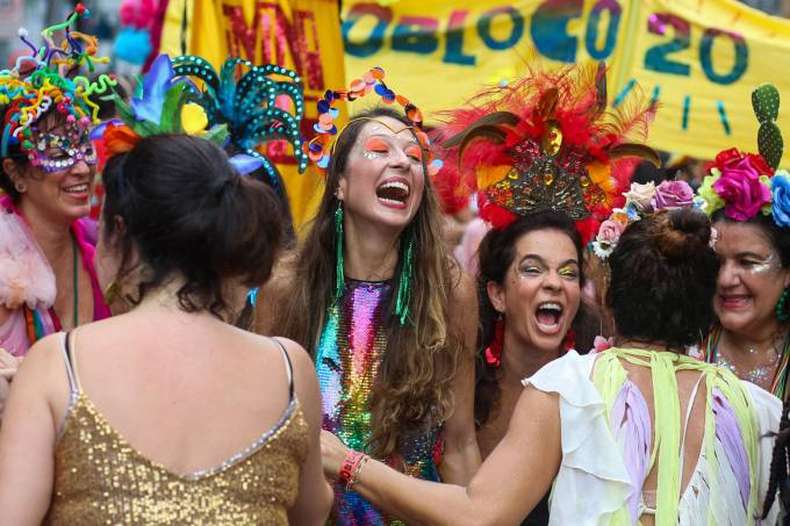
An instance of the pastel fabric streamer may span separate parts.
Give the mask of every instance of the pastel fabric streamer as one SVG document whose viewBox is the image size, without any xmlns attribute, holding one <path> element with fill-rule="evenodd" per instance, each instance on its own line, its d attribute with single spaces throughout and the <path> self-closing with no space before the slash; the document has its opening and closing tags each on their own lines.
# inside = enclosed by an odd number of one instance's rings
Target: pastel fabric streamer
<svg viewBox="0 0 790 526">
<path fill-rule="evenodd" d="M 755 517 L 767 489 L 773 440 L 768 433 L 778 428 L 782 402 L 760 388 L 737 379 L 727 371 L 688 357 L 628 349 L 614 349 L 582 356 L 573 351 L 550 363 L 523 382 L 545 392 L 558 393 L 561 424 L 562 458 L 550 501 L 550 525 L 578 524 L 585 525 L 632 525 L 645 510 L 642 487 L 654 456 L 659 465 L 659 479 L 667 473 L 668 461 L 676 464 L 669 472 L 681 475 L 680 456 L 673 444 L 682 444 L 682 417 L 677 410 L 660 417 L 656 399 L 656 419 L 675 422 L 669 429 L 653 430 L 644 396 L 630 379 L 620 360 L 649 365 L 655 388 L 664 398 L 668 391 L 667 378 L 678 370 L 699 371 L 702 378 L 698 396 L 705 396 L 705 429 L 701 451 L 688 484 L 672 496 L 671 503 L 664 505 L 658 490 L 656 524 L 689 526 L 723 524 L 755 525 Z M 775 503 L 765 524 L 775 524 L 780 509 Z M 672 455 L 662 457 L 660 449 L 672 445 Z M 656 452 L 650 437 L 660 441 Z M 673 441 L 668 434 L 676 435 Z"/>
</svg>

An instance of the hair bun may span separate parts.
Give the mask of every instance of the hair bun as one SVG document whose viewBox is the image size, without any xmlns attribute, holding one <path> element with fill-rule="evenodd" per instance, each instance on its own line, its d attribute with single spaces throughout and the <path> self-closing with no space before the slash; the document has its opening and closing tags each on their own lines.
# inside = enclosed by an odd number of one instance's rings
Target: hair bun
<svg viewBox="0 0 790 526">
<path fill-rule="evenodd" d="M 705 214 L 698 210 L 690 208 L 679 208 L 669 210 L 661 215 L 656 225 L 655 237 L 658 249 L 665 256 L 671 258 L 680 258 L 691 257 L 708 247 L 711 233 L 710 221 Z"/>
</svg>

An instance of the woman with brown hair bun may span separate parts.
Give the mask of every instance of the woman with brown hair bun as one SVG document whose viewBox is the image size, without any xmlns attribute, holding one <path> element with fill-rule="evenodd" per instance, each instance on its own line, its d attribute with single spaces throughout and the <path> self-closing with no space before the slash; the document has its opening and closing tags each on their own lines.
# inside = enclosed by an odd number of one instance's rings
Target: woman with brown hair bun
<svg viewBox="0 0 790 526">
<path fill-rule="evenodd" d="M 292 341 L 260 337 L 230 325 L 242 303 L 239 284 L 248 286 L 266 281 L 283 235 L 275 197 L 262 183 L 238 175 L 218 147 L 196 137 L 168 135 L 142 138 L 129 152 L 111 156 L 104 172 L 106 194 L 96 261 L 103 286 L 115 281 L 131 303 L 130 312 L 45 339 L 35 345 L 14 381 L 5 424 L 0 435 L 0 503 L 4 519 L 13 524 L 137 524 L 212 523 L 323 524 L 330 502 L 330 489 L 321 476 L 319 451 L 320 397 L 312 364 L 303 349 Z"/>
<path fill-rule="evenodd" d="M 284 237 L 277 199 L 263 183 L 240 175 L 220 147 L 206 139 L 172 132 L 183 116 L 183 84 L 173 81 L 168 57 L 159 56 L 145 80 L 143 92 L 130 106 L 116 99 L 123 120 L 99 129 L 110 156 L 102 175 L 106 190 L 96 256 L 99 283 L 127 302 L 128 312 L 40 340 L 26 357 L 12 386 L 5 425 L 0 433 L 0 506 L 3 522 L 16 525 L 39 524 L 296 524 L 323 525 L 331 503 L 331 490 L 320 473 L 320 393 L 309 355 L 294 341 L 258 336 L 230 325 L 241 309 L 247 288 L 267 281 Z M 205 137 L 222 140 L 222 128 L 206 130 Z"/>
<path fill-rule="evenodd" d="M 609 258 L 612 282 L 608 297 L 618 329 L 616 347 L 582 357 L 571 351 L 524 381 L 526 387 L 516 406 L 506 435 L 466 488 L 407 480 L 371 459 L 356 476 L 355 489 L 410 522 L 453 525 L 518 524 L 553 483 L 550 505 L 550 524 L 679 524 L 685 526 L 705 524 L 753 524 L 767 486 L 771 439 L 765 435 L 778 427 L 780 405 L 776 398 L 752 384 L 738 380 L 730 371 L 685 356 L 685 346 L 693 344 L 714 319 L 712 304 L 718 260 L 709 245 L 711 226 L 702 212 L 687 208 L 664 210 L 631 223 L 622 234 Z M 779 507 L 771 509 L 769 524 L 775 522 Z M 324 455 L 325 473 L 328 457 L 337 469 L 337 457 Z"/>
<path fill-rule="evenodd" d="M 323 397 L 323 428 L 354 450 L 363 451 L 414 477 L 465 484 L 480 464 L 473 423 L 474 366 L 473 361 L 477 316 L 474 288 L 447 253 L 441 240 L 439 208 L 428 174 L 431 167 L 427 138 L 421 130 L 419 111 L 381 82 L 383 71 L 377 68 L 352 85 L 350 92 L 331 92 L 319 102 L 320 119 L 315 130 L 324 132 L 308 146 L 311 157 L 327 169 L 326 189 L 307 236 L 293 257 L 283 261 L 271 284 L 264 290 L 259 311 L 259 329 L 294 339 L 313 354 Z M 393 520 L 343 483 L 337 484 L 333 525 L 389 524 Z M 335 97 L 360 97 L 374 90 L 386 100 L 403 102 L 407 116 L 391 109 L 372 109 L 354 117 L 339 132 L 333 123 Z M 349 474 L 359 467 L 360 455 L 350 454 L 346 460 Z"/>
</svg>

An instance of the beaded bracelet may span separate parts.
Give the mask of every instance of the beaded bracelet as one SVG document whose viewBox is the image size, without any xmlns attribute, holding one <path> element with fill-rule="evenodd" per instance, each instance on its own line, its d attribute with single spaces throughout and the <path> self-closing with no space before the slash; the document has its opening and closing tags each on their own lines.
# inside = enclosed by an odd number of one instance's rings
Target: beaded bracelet
<svg viewBox="0 0 790 526">
<path fill-rule="evenodd" d="M 370 458 L 368 455 L 363 455 L 357 464 L 353 472 L 351 477 L 346 485 L 346 490 L 351 490 L 358 481 L 360 473 L 367 462 Z"/>
</svg>

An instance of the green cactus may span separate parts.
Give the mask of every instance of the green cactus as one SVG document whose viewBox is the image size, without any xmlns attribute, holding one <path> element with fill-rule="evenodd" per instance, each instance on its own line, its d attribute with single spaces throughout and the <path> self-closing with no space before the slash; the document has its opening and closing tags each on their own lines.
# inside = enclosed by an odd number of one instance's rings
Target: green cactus
<svg viewBox="0 0 790 526">
<path fill-rule="evenodd" d="M 777 119 L 780 102 L 780 97 L 779 92 L 776 87 L 770 84 L 764 84 L 756 88 L 752 93 L 752 105 L 759 122 L 774 121 Z"/>
<path fill-rule="evenodd" d="M 779 91 L 773 85 L 763 84 L 752 92 L 752 105 L 760 125 L 758 132 L 758 148 L 761 155 L 769 165 L 776 169 L 779 165 L 783 152 L 783 140 L 780 130 L 774 121 L 777 119 L 780 102 Z"/>
<path fill-rule="evenodd" d="M 766 122 L 760 125 L 758 132 L 758 150 L 762 156 L 770 166 L 776 169 L 781 161 L 783 150 L 783 140 L 779 127 L 773 122 Z"/>
</svg>

